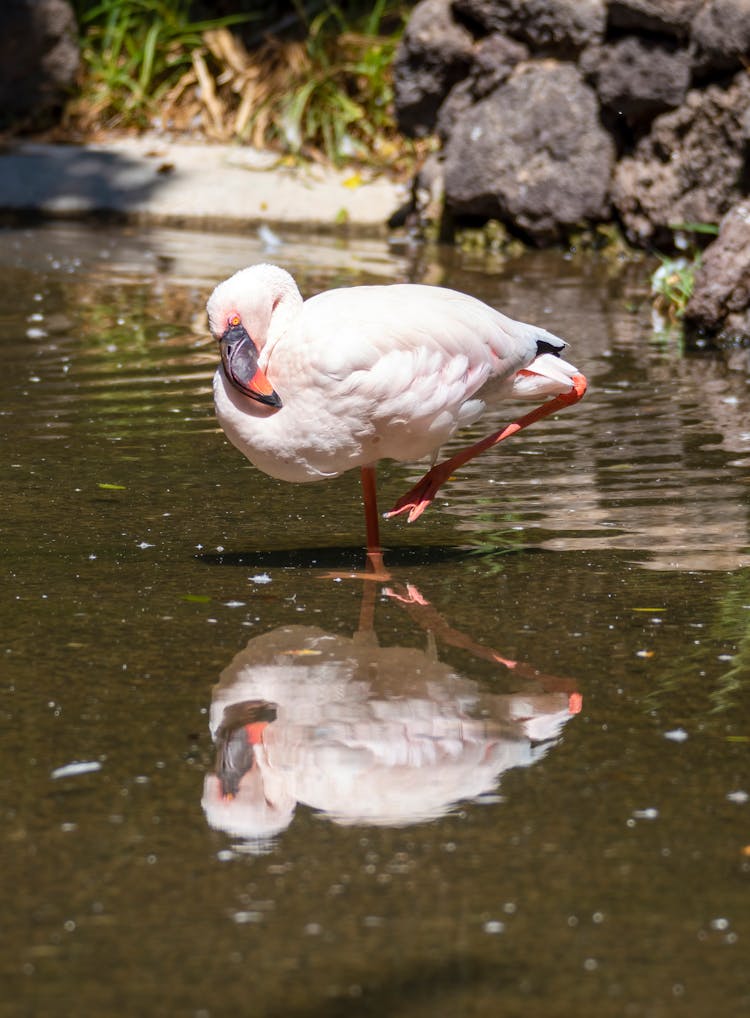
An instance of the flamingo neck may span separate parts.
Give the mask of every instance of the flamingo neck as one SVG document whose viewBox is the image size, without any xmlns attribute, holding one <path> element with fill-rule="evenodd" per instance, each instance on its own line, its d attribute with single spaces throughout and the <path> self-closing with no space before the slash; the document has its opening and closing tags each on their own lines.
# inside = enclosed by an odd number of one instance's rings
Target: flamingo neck
<svg viewBox="0 0 750 1018">
<path fill-rule="evenodd" d="M 287 333 L 300 313 L 303 303 L 303 299 L 293 277 L 285 271 L 274 266 L 268 266 L 269 272 L 269 285 L 272 289 L 273 295 L 272 310 L 266 342 L 261 352 L 260 361 L 260 366 L 265 368 L 274 346 L 282 336 Z"/>
</svg>

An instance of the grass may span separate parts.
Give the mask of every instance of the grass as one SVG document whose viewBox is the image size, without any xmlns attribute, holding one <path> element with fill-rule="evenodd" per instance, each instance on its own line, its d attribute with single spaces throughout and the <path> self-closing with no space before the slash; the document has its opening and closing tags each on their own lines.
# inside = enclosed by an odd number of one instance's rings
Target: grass
<svg viewBox="0 0 750 1018">
<path fill-rule="evenodd" d="M 82 34 L 81 42 L 83 70 L 80 93 L 68 110 L 81 126 L 126 127 L 144 128 L 148 126 L 169 93 L 192 65 L 192 54 L 203 47 L 205 32 L 248 20 L 247 14 L 217 20 L 192 21 L 190 17 L 190 0 L 104 0 L 92 7 L 86 0 L 79 0 L 77 15 Z"/>
<path fill-rule="evenodd" d="M 325 161 L 338 165 L 351 162 L 392 166 L 409 159 L 414 146 L 399 136 L 394 121 L 391 64 L 406 18 L 406 8 L 397 0 L 379 0 L 354 12 L 329 1 L 312 17 L 299 0 L 294 5 L 296 35 L 262 35 L 262 16 L 259 12 L 203 21 L 190 20 L 191 0 L 104 0 L 92 7 L 91 0 L 78 0 L 83 64 L 80 91 L 68 108 L 68 123 L 82 131 L 163 129 L 178 133 L 198 133 L 217 142 L 234 140 L 276 150 L 283 156 Z M 249 49 L 239 32 L 240 22 L 249 22 L 260 43 Z"/>
<path fill-rule="evenodd" d="M 247 127 L 256 142 L 273 140 L 290 153 L 320 153 L 335 163 L 392 154 L 395 129 L 392 113 L 392 89 L 390 69 L 400 32 L 381 33 L 380 29 L 386 9 L 386 0 L 379 0 L 360 22 L 349 22 L 338 5 L 331 5 L 307 24 L 307 34 L 304 43 L 267 42 L 265 52 L 258 53 L 259 63 L 272 66 L 275 72 L 259 81 L 254 111 L 249 115 Z"/>
</svg>

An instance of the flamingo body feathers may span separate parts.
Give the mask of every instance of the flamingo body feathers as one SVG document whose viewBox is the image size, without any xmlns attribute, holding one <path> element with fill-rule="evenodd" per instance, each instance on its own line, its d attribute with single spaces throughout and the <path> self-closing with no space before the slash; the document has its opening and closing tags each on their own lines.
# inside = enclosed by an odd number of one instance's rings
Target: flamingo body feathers
<svg viewBox="0 0 750 1018">
<path fill-rule="evenodd" d="M 284 269 L 258 264 L 235 274 L 216 288 L 207 303 L 211 333 L 219 340 L 231 319 L 237 315 L 258 351 L 257 364 L 280 397 L 281 408 L 262 406 L 237 389 L 221 366 L 216 373 L 213 387 L 218 420 L 230 441 L 263 472 L 287 481 L 305 482 L 338 475 L 351 468 L 373 464 L 382 457 L 411 462 L 432 455 L 461 428 L 474 423 L 488 407 L 507 399 L 537 400 L 568 391 L 577 370 L 560 358 L 566 342 L 543 329 L 511 319 L 473 297 L 444 288 L 413 284 L 332 289 L 304 301 L 293 279 Z"/>
</svg>

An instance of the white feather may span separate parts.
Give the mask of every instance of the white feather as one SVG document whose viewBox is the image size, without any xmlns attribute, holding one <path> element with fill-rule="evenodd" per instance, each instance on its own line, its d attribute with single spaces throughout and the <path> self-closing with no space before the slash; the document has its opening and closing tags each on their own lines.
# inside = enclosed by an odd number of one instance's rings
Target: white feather
<svg viewBox="0 0 750 1018">
<path fill-rule="evenodd" d="M 328 291 L 303 302 L 291 275 L 273 266 L 263 265 L 244 269 L 217 287 L 208 303 L 210 328 L 218 340 L 231 316 L 238 313 L 259 350 L 259 364 L 282 400 L 283 408 L 271 412 L 234 389 L 220 368 L 213 380 L 217 415 L 230 441 L 264 472 L 289 481 L 311 481 L 383 459 L 416 460 L 435 453 L 458 429 L 476 420 L 488 406 L 510 397 L 524 399 L 555 394 L 570 388 L 572 367 L 548 352 L 537 357 L 538 342 L 562 351 L 565 342 L 542 329 L 515 321 L 470 296 L 443 288 L 406 284 L 356 287 Z"/>
</svg>

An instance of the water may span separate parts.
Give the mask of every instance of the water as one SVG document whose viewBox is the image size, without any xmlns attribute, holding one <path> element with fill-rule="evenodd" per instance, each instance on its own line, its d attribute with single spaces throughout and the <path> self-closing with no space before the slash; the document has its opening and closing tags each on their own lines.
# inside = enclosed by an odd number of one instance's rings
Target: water
<svg viewBox="0 0 750 1018">
<path fill-rule="evenodd" d="M 505 265 L 445 253 L 433 261 L 380 243 L 287 238 L 273 257 L 296 273 L 305 292 L 343 283 L 413 279 L 456 286 L 567 337 L 592 386 L 586 401 L 468 464 L 415 525 L 393 520 L 382 527 L 392 579 L 387 585 L 324 577 L 360 566 L 363 522 L 356 474 L 301 489 L 262 477 L 225 443 L 213 420 L 209 385 L 217 354 L 206 337 L 203 305 L 214 282 L 265 254 L 256 238 L 59 226 L 5 231 L 0 249 L 0 347 L 2 351 L 2 852 L 1 1015 L 395 1015 L 691 1015 L 750 1012 L 750 707 L 749 378 L 742 350 L 727 358 L 683 351 L 676 335 L 653 330 L 644 264 L 616 270 L 603 260 L 536 253 Z M 387 464 L 379 472 L 384 509 L 419 476 L 419 466 Z"/>
</svg>

